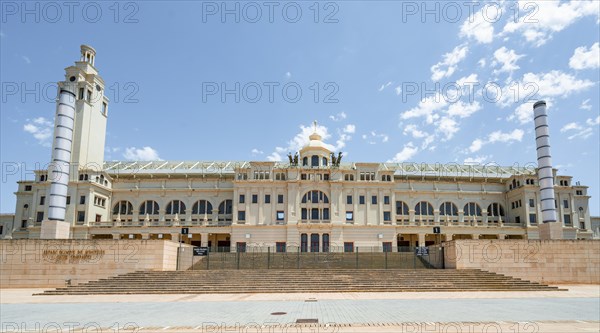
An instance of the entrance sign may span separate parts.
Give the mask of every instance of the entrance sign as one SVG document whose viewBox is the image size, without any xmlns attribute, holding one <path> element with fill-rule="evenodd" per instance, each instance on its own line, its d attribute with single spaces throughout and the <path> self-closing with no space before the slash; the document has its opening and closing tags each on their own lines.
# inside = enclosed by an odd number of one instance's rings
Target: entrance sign
<svg viewBox="0 0 600 333">
<path fill-rule="evenodd" d="M 426 247 L 416 247 L 415 250 L 415 254 L 418 256 L 429 256 L 429 249 Z"/>
<path fill-rule="evenodd" d="M 436 234 L 440 234 L 441 232 L 441 228 L 439 227 L 433 227 L 433 233 Z"/>
<path fill-rule="evenodd" d="M 207 256 L 208 254 L 208 247 L 194 247 L 193 250 L 193 256 Z"/>
<path fill-rule="evenodd" d="M 189 228 L 185 227 L 187 228 L 182 228 L 181 230 L 181 234 L 184 235 L 190 234 L 189 233 Z"/>
</svg>

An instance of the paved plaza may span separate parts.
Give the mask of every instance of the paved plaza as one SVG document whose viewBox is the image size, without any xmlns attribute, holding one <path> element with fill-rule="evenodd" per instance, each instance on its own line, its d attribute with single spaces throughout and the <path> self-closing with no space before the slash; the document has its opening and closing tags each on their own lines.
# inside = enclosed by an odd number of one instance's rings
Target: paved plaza
<svg viewBox="0 0 600 333">
<path fill-rule="evenodd" d="M 41 290 L 23 289 L 5 289 L 1 291 L 2 331 L 69 331 L 69 327 L 92 328 L 100 327 L 104 331 L 113 331 L 117 328 L 137 328 L 142 331 L 251 332 L 486 332 L 600 332 L 600 286 L 566 286 L 570 291 L 543 292 L 397 293 L 295 294 L 185 295 L 114 295 L 92 296 L 30 296 Z"/>
</svg>

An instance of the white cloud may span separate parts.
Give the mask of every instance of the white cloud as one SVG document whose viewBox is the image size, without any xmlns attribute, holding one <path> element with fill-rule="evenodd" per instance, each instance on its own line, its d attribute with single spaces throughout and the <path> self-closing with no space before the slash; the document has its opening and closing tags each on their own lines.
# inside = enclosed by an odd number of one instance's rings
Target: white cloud
<svg viewBox="0 0 600 333">
<path fill-rule="evenodd" d="M 435 120 L 439 118 L 439 115 L 435 114 L 435 112 L 443 108 L 448 104 L 445 98 L 440 94 L 438 93 L 434 96 L 429 96 L 423 99 L 419 103 L 419 105 L 409 110 L 404 112 L 400 115 L 401 119 L 406 119 L 422 117 L 426 118 L 427 123 L 431 124 Z"/>
<path fill-rule="evenodd" d="M 26 123 L 23 127 L 24 131 L 33 135 L 33 137 L 37 140 L 39 144 L 45 147 L 51 147 L 51 140 L 53 129 L 53 122 L 43 117 L 39 117 L 32 120 L 28 119 L 27 118 Z"/>
<path fill-rule="evenodd" d="M 418 152 L 418 148 L 414 146 L 412 142 L 408 142 L 410 143 L 405 144 L 402 150 L 395 155 L 391 160 L 388 160 L 388 163 L 400 163 L 410 159 Z"/>
<path fill-rule="evenodd" d="M 337 122 L 343 120 L 347 118 L 347 114 L 345 112 L 341 112 L 335 115 L 330 115 L 329 118 L 330 119 Z"/>
<path fill-rule="evenodd" d="M 522 82 L 525 83 L 535 83 L 539 89 L 537 94 L 542 97 L 553 96 L 557 96 L 566 97 L 572 93 L 584 90 L 594 85 L 593 81 L 585 80 L 579 80 L 575 77 L 569 74 L 556 70 L 554 70 L 547 73 L 536 74 L 530 73 L 524 74 Z M 524 87 L 524 83 L 523 85 L 520 87 Z"/>
<path fill-rule="evenodd" d="M 600 124 L 600 116 L 599 116 L 594 119 L 587 119 L 586 124 L 590 126 L 595 126 Z"/>
<path fill-rule="evenodd" d="M 481 58 L 478 62 L 478 65 L 482 68 L 484 68 L 486 65 L 486 60 L 485 58 Z"/>
<path fill-rule="evenodd" d="M 443 60 L 430 68 L 432 73 L 431 80 L 434 81 L 438 81 L 446 77 L 450 77 L 457 69 L 457 64 L 461 62 L 466 56 L 468 52 L 468 45 L 459 45 L 450 52 L 443 55 Z"/>
<path fill-rule="evenodd" d="M 484 163 L 490 156 L 486 155 L 481 155 L 479 156 L 473 157 L 469 157 L 465 159 L 464 158 L 463 164 L 468 165 L 480 165 Z"/>
<path fill-rule="evenodd" d="M 492 132 L 489 136 L 488 142 L 491 143 L 499 142 L 503 142 L 522 141 L 523 135 L 524 135 L 524 131 L 520 129 L 515 129 L 511 132 L 504 133 L 500 131 L 498 131 Z"/>
<path fill-rule="evenodd" d="M 368 134 L 364 134 L 360 137 L 365 140 L 370 144 L 373 145 L 379 143 L 377 142 L 385 143 L 389 141 L 389 136 L 386 134 L 380 133 L 382 134 L 375 132 L 377 131 L 372 131 Z"/>
<path fill-rule="evenodd" d="M 27 64 L 31 64 L 31 61 L 29 57 L 27 56 L 21 56 L 21 57 L 25 62 Z"/>
<path fill-rule="evenodd" d="M 454 134 L 460 130 L 460 129 L 457 122 L 451 118 L 447 117 L 442 117 L 439 123 L 438 124 L 438 131 L 440 131 L 443 135 L 444 133 L 444 141 L 450 140 L 454 135 Z"/>
<path fill-rule="evenodd" d="M 484 12 L 485 10 L 483 7 L 482 9 L 474 13 L 467 19 L 463 23 L 460 28 L 460 36 L 474 39 L 479 43 L 487 44 L 492 42 L 494 38 L 494 29 L 492 21 Z"/>
<path fill-rule="evenodd" d="M 379 89 L 377 90 L 381 92 L 382 91 L 386 88 L 390 86 L 393 83 L 390 81 L 386 83 L 381 85 Z"/>
<path fill-rule="evenodd" d="M 342 131 L 345 133 L 350 134 L 351 134 L 355 133 L 356 129 L 356 126 L 352 124 L 349 124 L 345 126 Z"/>
<path fill-rule="evenodd" d="M 590 119 L 592 118 L 586 120 L 586 125 L 588 126 L 583 126 L 576 122 L 572 122 L 565 125 L 560 129 L 561 133 L 571 132 L 575 131 L 575 133 L 567 137 L 568 140 L 572 140 L 576 138 L 586 139 L 593 134 L 593 127 L 600 124 L 600 116 L 595 119 Z"/>
<path fill-rule="evenodd" d="M 580 130 L 582 129 L 580 125 L 575 122 L 572 122 L 567 124 L 560 129 L 560 132 L 564 132 L 572 130 Z"/>
<path fill-rule="evenodd" d="M 569 66 L 574 69 L 578 70 L 587 69 L 594 69 L 600 67 L 600 43 L 597 42 L 588 49 L 584 46 L 576 48 L 573 55 L 569 61 Z"/>
<path fill-rule="evenodd" d="M 508 120 L 517 120 L 519 123 L 524 124 L 533 121 L 533 102 L 527 102 L 518 106 L 513 113 L 508 118 Z"/>
<path fill-rule="evenodd" d="M 284 156 L 290 153 L 298 152 L 303 147 L 308 144 L 310 140 L 309 137 L 315 130 L 314 125 L 300 125 L 300 132 L 295 135 L 292 139 L 288 141 L 286 147 L 277 146 L 274 152 L 267 156 L 267 160 L 272 161 L 282 161 Z M 328 128 L 322 125 L 317 125 L 316 131 L 321 137 L 326 148 L 333 152 L 338 151 L 345 147 L 347 141 L 351 139 L 350 133 L 343 131 L 355 129 L 355 125 L 347 125 L 342 130 L 338 129 L 338 138 L 334 146 L 325 142 L 333 136 L 329 132 Z"/>
<path fill-rule="evenodd" d="M 588 111 L 592 110 L 592 105 L 589 104 L 590 100 L 591 99 L 585 99 L 580 106 L 580 109 L 584 110 L 588 110 Z"/>
<path fill-rule="evenodd" d="M 595 83 L 586 79 L 581 80 L 572 75 L 556 70 L 545 73 L 526 73 L 521 80 L 514 81 L 503 87 L 501 95 L 498 99 L 498 104 L 502 107 L 506 107 L 525 99 L 530 98 L 551 100 L 551 97 L 565 98 L 573 94 L 587 89 L 595 85 Z M 492 89 L 490 93 L 494 93 Z"/>
<path fill-rule="evenodd" d="M 417 126 L 413 124 L 409 124 L 404 127 L 403 134 L 406 135 L 410 135 L 414 138 L 423 138 L 427 136 L 429 134 L 423 131 L 419 130 Z"/>
<path fill-rule="evenodd" d="M 286 78 L 289 78 L 287 79 L 291 78 L 292 74 L 291 72 L 286 72 L 285 74 Z"/>
<path fill-rule="evenodd" d="M 505 72 L 510 73 L 520 68 L 516 63 L 520 58 L 525 56 L 517 54 L 514 50 L 510 50 L 503 46 L 499 49 L 494 52 L 494 56 L 495 60 L 491 63 L 495 67 L 500 66 L 500 68 L 493 71 L 494 74 Z"/>
<path fill-rule="evenodd" d="M 126 148 L 124 154 L 123 152 L 123 156 L 126 160 L 139 161 L 156 161 L 161 160 L 157 151 L 149 146 L 145 146 L 142 148 L 138 148 L 134 147 Z"/>
<path fill-rule="evenodd" d="M 478 139 L 474 140 L 468 150 L 472 153 L 479 151 L 483 146 L 487 144 L 500 142 L 503 143 L 511 143 L 515 141 L 522 141 L 523 135 L 524 135 L 524 131 L 520 129 L 515 129 L 511 132 L 506 132 L 506 133 L 499 131 L 495 131 L 489 134 L 487 140 Z"/>
<path fill-rule="evenodd" d="M 251 152 L 253 156 L 262 155 L 264 154 L 264 151 L 263 151 L 255 148 L 251 150 Z"/>
<path fill-rule="evenodd" d="M 484 142 L 480 139 L 475 139 L 477 140 L 474 140 L 469 148 L 469 151 L 473 153 L 479 151 L 483 146 Z"/>
<path fill-rule="evenodd" d="M 473 114 L 478 111 L 482 108 L 479 102 L 476 101 L 472 103 L 468 104 L 461 101 L 451 104 L 447 110 L 447 114 L 452 117 L 466 118 L 471 116 Z"/>
<path fill-rule="evenodd" d="M 397 86 L 395 89 L 395 91 L 396 95 L 400 95 L 402 92 L 401 86 Z"/>
<path fill-rule="evenodd" d="M 550 0 L 536 1 L 528 0 L 526 1 L 519 1 L 518 5 L 521 10 L 520 19 L 516 22 L 512 19 L 508 21 L 503 30 L 503 34 L 521 32 L 526 41 L 532 43 L 536 46 L 541 46 L 551 39 L 553 34 L 561 31 L 583 17 L 590 16 L 600 17 L 600 2 L 593 0 L 574 0 L 566 2 L 562 2 L 557 0 Z M 530 9 L 526 13 L 525 9 Z"/>
</svg>

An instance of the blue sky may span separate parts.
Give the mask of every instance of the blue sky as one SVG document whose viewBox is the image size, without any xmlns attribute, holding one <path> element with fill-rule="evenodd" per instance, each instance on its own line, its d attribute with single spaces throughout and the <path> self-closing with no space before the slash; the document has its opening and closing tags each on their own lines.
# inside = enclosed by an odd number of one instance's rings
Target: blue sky
<svg viewBox="0 0 600 333">
<path fill-rule="evenodd" d="M 531 105 L 534 100 L 548 100 L 554 162 L 560 174 L 568 174 L 590 187 L 592 215 L 599 215 L 599 51 L 599 2 L 589 1 L 497 2 L 471 7 L 459 2 L 426 2 L 416 2 L 368 1 L 320 2 L 316 8 L 313 1 L 280 2 L 269 15 L 269 3 L 227 2 L 229 10 L 239 6 L 239 23 L 234 13 L 221 16 L 220 2 L 119 2 L 118 11 L 113 2 L 82 3 L 70 11 L 64 2 L 29 2 L 25 4 L 35 14 L 23 14 L 23 2 L 3 2 L 0 25 L 2 99 L 1 108 L 2 212 L 14 212 L 16 180 L 33 177 L 29 171 L 49 161 L 51 128 L 55 109 L 50 83 L 64 79 L 64 69 L 79 59 L 79 44 L 89 44 L 97 50 L 96 65 L 105 81 L 110 104 L 105 159 L 224 160 L 278 160 L 303 145 L 315 119 L 327 142 L 337 151 L 345 151 L 347 161 L 467 163 L 527 164 L 536 161 Z M 234 94 L 220 95 L 221 88 L 234 89 L 239 82 L 239 103 Z M 9 170 L 15 162 L 23 167 L 16 173 Z M 208 94 L 209 88 L 218 87 L 219 93 Z M 269 86 L 274 94 L 269 101 Z M 255 95 L 259 86 L 263 95 Z"/>
</svg>

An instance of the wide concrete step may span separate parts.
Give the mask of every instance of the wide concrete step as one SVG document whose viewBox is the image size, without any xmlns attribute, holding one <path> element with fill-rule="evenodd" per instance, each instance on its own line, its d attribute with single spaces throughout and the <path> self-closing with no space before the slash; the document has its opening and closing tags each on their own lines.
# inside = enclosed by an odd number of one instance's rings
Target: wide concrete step
<svg viewBox="0 0 600 333">
<path fill-rule="evenodd" d="M 322 292 L 377 292 L 486 291 L 538 291 L 559 290 L 558 288 L 479 270 L 415 270 L 411 269 L 375 270 L 349 269 L 315 270 L 224 270 L 202 271 L 176 271 L 172 272 L 156 271 L 135 272 L 74 286 L 45 291 L 42 295 L 81 295 L 104 294 L 167 294 L 250 293 L 299 293 Z"/>
</svg>

